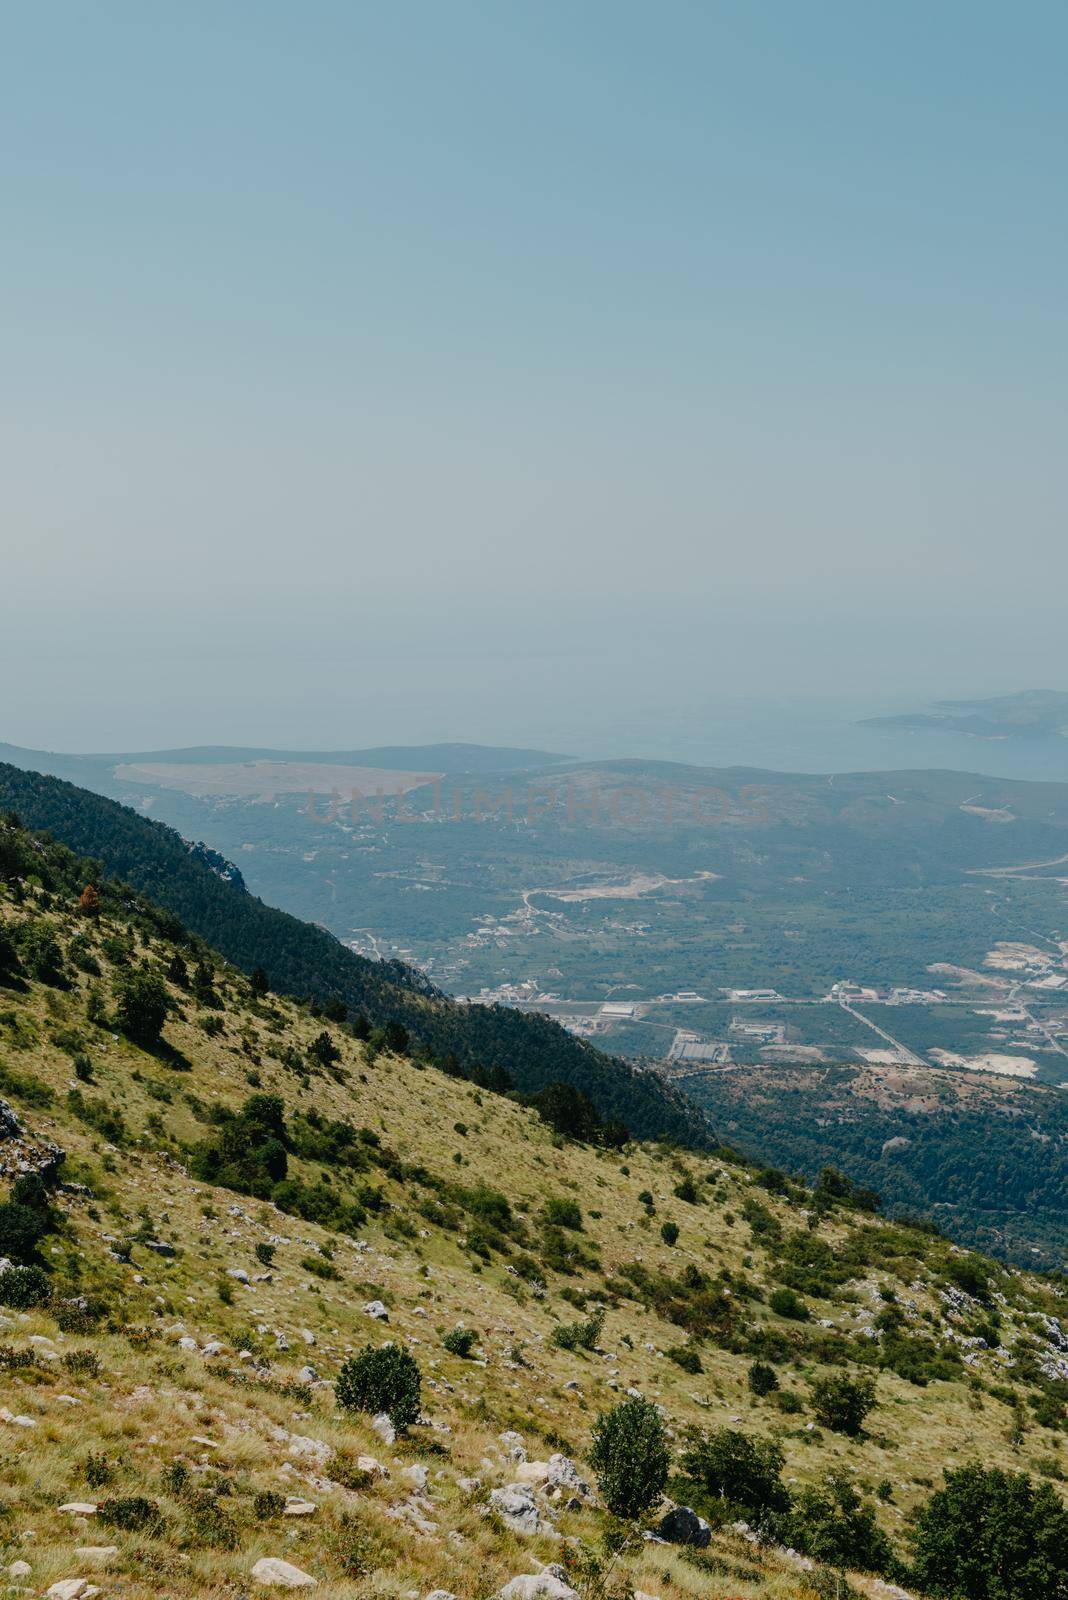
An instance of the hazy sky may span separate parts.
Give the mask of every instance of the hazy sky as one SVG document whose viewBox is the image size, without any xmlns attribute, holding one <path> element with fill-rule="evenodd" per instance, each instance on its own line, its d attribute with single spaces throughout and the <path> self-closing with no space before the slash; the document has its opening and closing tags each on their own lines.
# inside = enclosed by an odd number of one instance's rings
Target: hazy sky
<svg viewBox="0 0 1068 1600">
<path fill-rule="evenodd" d="M 0 415 L 2 740 L 70 748 L 130 748 L 198 741 L 339 745 L 437 737 L 550 742 L 550 734 L 749 694 L 918 696 L 1068 684 L 1063 614 L 1066 589 L 1067 8 L 1059 2 L 789 0 L 432 0 L 35 3 L 3 7 L 0 59 Z"/>
</svg>

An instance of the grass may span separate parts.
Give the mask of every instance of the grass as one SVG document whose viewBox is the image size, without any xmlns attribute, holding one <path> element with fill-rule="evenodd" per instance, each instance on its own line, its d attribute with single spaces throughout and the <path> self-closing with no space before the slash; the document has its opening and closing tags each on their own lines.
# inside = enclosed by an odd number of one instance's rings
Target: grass
<svg viewBox="0 0 1068 1600">
<path fill-rule="evenodd" d="M 806 1290 L 812 1320 L 800 1326 L 768 1309 L 778 1267 L 766 1225 L 756 1233 L 743 1216 L 752 1194 L 787 1234 L 806 1226 L 795 1202 L 756 1187 L 748 1169 L 637 1145 L 617 1154 L 559 1141 L 529 1109 L 364 1045 L 331 1028 L 342 1058 L 326 1073 L 293 1072 L 279 1054 L 307 1063 L 307 1046 L 328 1024 L 275 997 L 256 1003 L 242 977 L 220 968 L 223 1033 L 211 1037 L 199 1026 L 200 1008 L 180 990 L 165 1034 L 185 1072 L 86 1019 L 86 977 L 61 992 L 33 984 L 0 992 L 0 1064 L 6 1092 L 34 1139 L 57 1141 L 68 1153 L 66 1174 L 90 1190 L 63 1195 L 64 1226 L 44 1244 L 58 1293 L 101 1296 L 111 1313 L 97 1331 L 63 1334 L 47 1311 L 2 1314 L 0 1343 L 38 1352 L 34 1366 L 0 1370 L 2 1405 L 35 1421 L 33 1430 L 0 1421 L 0 1532 L 8 1560 L 28 1559 L 35 1591 L 80 1571 L 76 1546 L 114 1543 L 126 1600 L 159 1594 L 230 1596 L 249 1591 L 249 1568 L 262 1555 L 280 1555 L 315 1575 L 323 1598 L 419 1595 L 444 1586 L 466 1600 L 485 1600 L 508 1578 L 559 1558 L 558 1535 L 518 1536 L 487 1511 L 487 1492 L 514 1477 L 498 1435 L 518 1430 L 533 1460 L 560 1448 L 582 1463 L 594 1418 L 634 1388 L 663 1407 L 676 1441 L 687 1425 L 735 1425 L 779 1439 L 789 1481 L 847 1467 L 871 1493 L 886 1478 L 895 1488 L 879 1519 L 902 1549 L 909 1516 L 948 1467 L 978 1457 L 990 1465 L 1066 1470 L 1065 1434 L 1030 1423 L 1021 1436 L 1016 1408 L 988 1392 L 1014 1378 L 989 1351 L 955 1378 L 918 1387 L 886 1371 L 877 1375 L 878 1404 L 857 1440 L 813 1426 L 810 1381 L 837 1370 L 810 1355 L 776 1363 L 783 1385 L 802 1396 L 799 1416 L 752 1396 L 746 1380 L 753 1357 L 692 1332 L 700 1373 L 676 1364 L 682 1330 L 639 1302 L 610 1292 L 636 1264 L 655 1276 L 726 1272 L 750 1323 L 793 1338 L 825 1323 L 856 1331 L 892 1290 L 912 1325 L 940 1331 L 946 1242 L 914 1236 L 916 1256 L 863 1268 L 825 1300 Z M 219 1101 L 237 1111 L 254 1088 L 284 1096 L 287 1111 L 347 1120 L 379 1137 L 369 1170 L 350 1172 L 291 1157 L 290 1174 L 346 1192 L 370 1181 L 384 1200 L 354 1236 L 339 1235 L 259 1200 L 191 1180 L 186 1153 L 210 1131 L 206 1108 Z M 635 1588 L 668 1600 L 711 1594 L 804 1598 L 813 1582 L 796 1565 L 729 1532 L 717 1534 L 703 1564 L 681 1550 L 649 1545 L 625 1569 Z M 405 1343 L 423 1369 L 423 1409 L 434 1421 L 387 1448 L 363 1418 L 338 1410 L 329 1384 L 347 1354 L 386 1338 Z M 509 1266 L 538 1248 L 543 1217 L 560 1216 L 563 1198 L 582 1208 L 579 1264 L 566 1274 L 544 1267 L 544 1287 Z M 1035 1328 L 1037 1307 L 1066 1311 L 1064 1297 L 1020 1273 L 995 1269 L 1010 1302 L 1002 1309 L 1004 1341 Z M 59 1504 L 138 1496 L 159 1505 L 163 1532 L 106 1526 L 101 1513 L 78 1524 Z M 467 1249 L 475 1220 L 424 1176 L 459 1189 L 506 1195 L 514 1229 Z M 816 1230 L 837 1255 L 872 1220 L 837 1210 Z M 310 1518 L 256 1514 L 256 1496 L 309 1497 L 318 1507 Z M 78 1082 L 55 1031 L 76 1028 L 93 1066 L 93 1083 Z M 593 1507 L 558 1514 L 561 1535 L 596 1539 L 601 1513 Z M 601 1305 L 607 1314 L 591 1350 L 558 1335 Z M 441 1340 L 460 1323 L 478 1334 L 475 1360 L 448 1352 Z M 427 1467 L 429 1486 L 411 1514 L 407 1466 Z M 129 931 L 104 919 L 91 939 L 107 980 L 103 938 Z M 361 1478 L 352 1463 L 373 1455 L 390 1475 Z M 73 1088 L 103 1108 L 95 1121 L 67 1100 Z M 111 1470 L 108 1484 L 87 1481 L 89 1452 Z M 361 1308 L 375 1298 L 389 1307 L 388 1326 L 372 1321 Z M 137 953 L 162 966 L 170 947 L 148 943 Z M 49 1360 L 49 1347 L 63 1357 L 88 1349 L 100 1362 Z M 45 912 L 65 944 L 70 914 Z M 660 1236 L 666 1213 L 680 1228 L 674 1246 Z M 35 913 L 31 902 L 4 912 L 12 920 Z M 174 1245 L 173 1257 L 147 1248 L 156 1239 Z M 327 1386 L 302 1374 L 310 1362 Z M 256 1251 L 273 1245 L 269 1267 Z"/>
</svg>

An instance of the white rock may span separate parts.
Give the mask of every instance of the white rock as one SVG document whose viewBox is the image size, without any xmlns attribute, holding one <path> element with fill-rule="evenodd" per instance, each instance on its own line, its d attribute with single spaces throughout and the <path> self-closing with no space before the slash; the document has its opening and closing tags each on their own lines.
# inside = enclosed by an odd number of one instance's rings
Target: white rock
<svg viewBox="0 0 1068 1600">
<path fill-rule="evenodd" d="M 404 1471 L 403 1475 L 414 1488 L 421 1491 L 426 1488 L 428 1481 L 428 1473 L 426 1467 L 418 1464 L 407 1467 Z"/>
<path fill-rule="evenodd" d="M 307 1500 L 297 1499 L 287 1500 L 282 1514 L 291 1517 L 306 1517 L 314 1514 L 317 1509 L 316 1503 Z"/>
<path fill-rule="evenodd" d="M 388 1321 L 388 1311 L 382 1300 L 373 1300 L 364 1304 L 362 1308 L 364 1314 L 376 1320 L 383 1321 Z"/>
<path fill-rule="evenodd" d="M 294 1565 L 277 1557 L 259 1559 L 251 1568 L 251 1575 L 254 1580 L 262 1585 L 289 1588 L 315 1587 L 318 1581 Z"/>
<path fill-rule="evenodd" d="M 305 1328 L 301 1330 L 301 1337 L 306 1344 L 310 1346 L 314 1346 L 316 1342 L 315 1334 L 310 1330 Z"/>
<path fill-rule="evenodd" d="M 16 1560 L 9 1565 L 7 1569 L 8 1574 L 12 1579 L 17 1580 L 30 1577 L 32 1573 L 32 1567 L 26 1561 L 20 1560 Z"/>
<path fill-rule="evenodd" d="M 396 1429 L 388 1414 L 383 1412 L 374 1416 L 371 1425 L 372 1429 L 386 1445 L 393 1445 L 396 1440 Z"/>
<path fill-rule="evenodd" d="M 504 1585 L 500 1592 L 501 1600 L 577 1600 L 576 1592 L 564 1582 L 550 1573 L 543 1572 L 537 1574 L 516 1576 Z"/>
<path fill-rule="evenodd" d="M 432 1591 L 426 1596 L 426 1600 L 457 1600 L 457 1597 L 449 1591 L 442 1589 L 437 1589 Z"/>
<path fill-rule="evenodd" d="M 100 1546 L 76 1547 L 74 1554 L 81 1564 L 98 1567 L 107 1566 L 118 1554 L 118 1547 L 114 1545 Z"/>
<path fill-rule="evenodd" d="M 540 1524 L 539 1512 L 529 1487 L 519 1482 L 502 1488 L 493 1490 L 490 1495 L 490 1504 L 508 1527 L 517 1532 L 531 1534 L 537 1532 Z"/>
<path fill-rule="evenodd" d="M 370 1455 L 359 1455 L 357 1459 L 358 1470 L 377 1478 L 385 1480 L 389 1478 L 389 1473 L 386 1467 L 374 1457 Z"/>
<path fill-rule="evenodd" d="M 545 1461 L 520 1462 L 515 1469 L 516 1482 L 527 1484 L 540 1484 L 548 1481 L 550 1472 L 549 1463 Z"/>
<path fill-rule="evenodd" d="M 246 1269 L 239 1267 L 229 1267 L 227 1271 L 228 1276 L 243 1284 L 247 1284 L 250 1280 L 250 1276 Z"/>
<path fill-rule="evenodd" d="M 69 1502 L 62 1505 L 57 1509 L 62 1513 L 67 1513 L 82 1516 L 94 1515 L 98 1509 L 97 1504 L 86 1502 Z"/>
<path fill-rule="evenodd" d="M 70 1577 L 53 1583 L 46 1591 L 46 1595 L 56 1600 L 78 1600 L 85 1595 L 90 1587 L 88 1580 L 82 1577 Z"/>
</svg>

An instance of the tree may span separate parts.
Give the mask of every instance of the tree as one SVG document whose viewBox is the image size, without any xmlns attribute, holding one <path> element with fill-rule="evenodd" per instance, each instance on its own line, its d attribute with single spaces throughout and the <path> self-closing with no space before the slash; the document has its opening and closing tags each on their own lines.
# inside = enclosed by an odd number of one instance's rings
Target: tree
<svg viewBox="0 0 1068 1600">
<path fill-rule="evenodd" d="M 369 1345 L 356 1355 L 346 1359 L 340 1369 L 334 1386 L 338 1403 L 344 1408 L 374 1414 L 385 1412 L 398 1430 L 403 1430 L 418 1420 L 421 1404 L 421 1374 L 418 1365 L 408 1352 L 392 1343 L 377 1349 Z"/>
<path fill-rule="evenodd" d="M 265 969 L 260 965 L 256 965 L 250 976 L 250 984 L 253 995 L 260 1000 L 270 992 L 270 984 Z"/>
<path fill-rule="evenodd" d="M 590 1141 L 596 1138 L 600 1125 L 598 1113 L 586 1094 L 572 1085 L 561 1082 L 552 1082 L 533 1096 L 531 1102 L 543 1120 L 561 1135 L 578 1140 Z"/>
<path fill-rule="evenodd" d="M 383 1043 L 386 1050 L 395 1055 L 408 1055 L 410 1044 L 408 1030 L 400 1023 L 396 1021 L 390 1021 L 385 1025 Z"/>
<path fill-rule="evenodd" d="M 145 1046 L 152 1046 L 158 1043 L 170 1006 L 169 994 L 163 981 L 154 974 L 140 970 L 122 973 L 115 982 L 116 1008 L 116 1020 L 120 1029 L 136 1042 Z"/>
<path fill-rule="evenodd" d="M 687 1435 L 687 1447 L 681 1459 L 682 1472 L 709 1497 L 725 1500 L 749 1512 L 782 1511 L 789 1505 L 789 1497 L 781 1477 L 785 1457 L 779 1446 L 772 1441 L 750 1436 L 738 1430 L 719 1428 L 706 1434 L 692 1428 Z"/>
<path fill-rule="evenodd" d="M 92 883 L 87 883 L 83 889 L 78 902 L 80 911 L 86 916 L 95 917 L 99 915 L 100 909 L 100 899 L 97 889 Z"/>
<path fill-rule="evenodd" d="M 30 976 L 46 984 L 57 985 L 63 976 L 63 958 L 59 943 L 49 927 L 44 922 L 35 922 L 24 926 L 19 935 L 19 950 L 23 965 Z"/>
<path fill-rule="evenodd" d="M 595 1470 L 601 1494 L 609 1511 L 621 1520 L 637 1520 L 656 1506 L 663 1495 L 670 1465 L 670 1453 L 663 1423 L 655 1406 L 645 1400 L 633 1398 L 598 1416 L 594 1427 L 590 1460 Z"/>
<path fill-rule="evenodd" d="M 893 1550 L 877 1523 L 874 1507 L 863 1501 L 848 1475 L 831 1472 L 820 1484 L 806 1486 L 797 1496 L 789 1520 L 789 1535 L 795 1545 L 815 1560 L 835 1566 L 849 1565 L 866 1571 L 886 1573 L 894 1568 Z"/>
<path fill-rule="evenodd" d="M 748 1370 L 747 1379 L 749 1389 L 756 1396 L 763 1397 L 779 1388 L 779 1380 L 774 1368 L 769 1364 L 756 1360 Z"/>
<path fill-rule="evenodd" d="M 1050 1484 L 1033 1482 L 1029 1475 L 1008 1473 L 976 1463 L 945 1473 L 945 1486 L 931 1495 L 919 1512 L 915 1533 L 914 1582 L 932 1594 L 976 1600 L 1065 1600 L 1068 1595 L 1068 1510 Z"/>
<path fill-rule="evenodd" d="M 813 1408 L 818 1421 L 834 1431 L 853 1436 L 859 1434 L 866 1417 L 876 1404 L 875 1380 L 870 1377 L 851 1379 L 844 1375 L 835 1375 L 815 1381 L 812 1390 Z"/>
<path fill-rule="evenodd" d="M 308 1047 L 307 1054 L 309 1058 L 324 1067 L 328 1067 L 341 1058 L 341 1051 L 334 1043 L 328 1031 L 322 1030 Z"/>
</svg>

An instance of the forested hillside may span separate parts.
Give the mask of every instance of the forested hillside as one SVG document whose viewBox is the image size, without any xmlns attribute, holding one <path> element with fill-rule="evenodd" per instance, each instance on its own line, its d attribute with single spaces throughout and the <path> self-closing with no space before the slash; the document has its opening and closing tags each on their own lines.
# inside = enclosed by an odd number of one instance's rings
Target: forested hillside
<svg viewBox="0 0 1068 1600">
<path fill-rule="evenodd" d="M 604 1119 L 619 1119 L 637 1136 L 668 1136 L 691 1147 L 708 1147 L 714 1140 L 702 1114 L 657 1078 L 604 1055 L 547 1019 L 499 1006 L 459 1005 L 432 988 L 418 973 L 398 962 L 378 963 L 354 954 L 323 929 L 304 923 L 246 893 L 240 880 L 163 824 L 137 815 L 126 807 L 61 780 L 0 764 L 0 806 L 18 815 L 29 827 L 45 830 L 74 851 L 99 863 L 97 874 L 120 878 L 167 910 L 246 973 L 262 967 L 273 989 L 293 996 L 341 1004 L 377 1025 L 392 1023 L 405 1027 L 414 1045 L 441 1059 L 452 1054 L 465 1067 L 506 1074 L 520 1091 L 531 1094 L 561 1080 L 587 1093 Z"/>
</svg>

